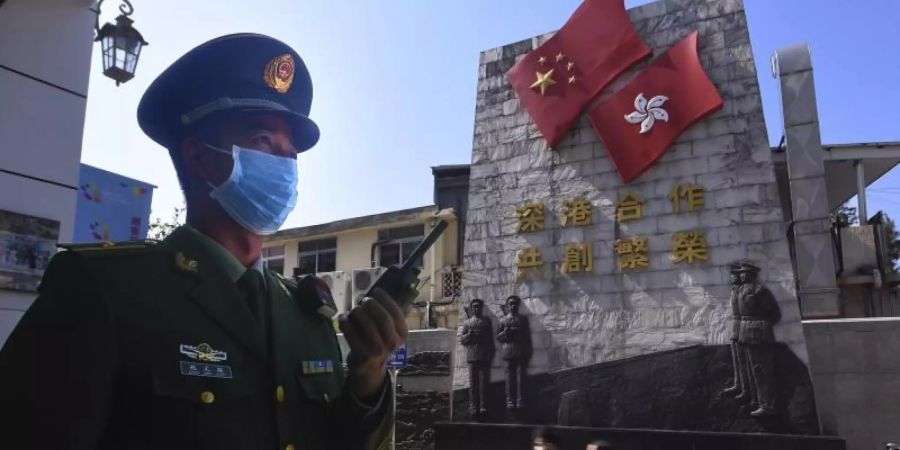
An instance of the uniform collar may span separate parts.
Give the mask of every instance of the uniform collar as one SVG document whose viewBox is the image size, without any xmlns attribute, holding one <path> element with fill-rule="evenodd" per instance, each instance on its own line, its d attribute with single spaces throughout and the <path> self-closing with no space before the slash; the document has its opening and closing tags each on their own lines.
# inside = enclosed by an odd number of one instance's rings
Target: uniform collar
<svg viewBox="0 0 900 450">
<path fill-rule="evenodd" d="M 262 258 L 258 258 L 255 262 L 248 267 L 243 266 L 230 252 L 215 240 L 189 225 L 182 225 L 175 230 L 164 240 L 164 244 L 171 246 L 176 249 L 187 253 L 202 263 L 210 263 L 222 270 L 231 281 L 236 283 L 245 272 L 249 269 L 257 270 L 264 275 Z"/>
<path fill-rule="evenodd" d="M 176 277 L 183 286 L 188 297 L 233 337 L 263 361 L 268 361 L 268 353 L 264 329 L 260 320 L 255 320 L 242 300 L 243 294 L 236 281 L 248 270 L 234 256 L 214 240 L 190 226 L 181 226 L 172 232 L 160 245 L 173 255 L 174 268 L 185 276 Z"/>
<path fill-rule="evenodd" d="M 264 274 L 264 266 L 262 258 L 260 257 L 252 264 L 247 268 L 250 269 L 256 270 L 262 274 Z"/>
</svg>

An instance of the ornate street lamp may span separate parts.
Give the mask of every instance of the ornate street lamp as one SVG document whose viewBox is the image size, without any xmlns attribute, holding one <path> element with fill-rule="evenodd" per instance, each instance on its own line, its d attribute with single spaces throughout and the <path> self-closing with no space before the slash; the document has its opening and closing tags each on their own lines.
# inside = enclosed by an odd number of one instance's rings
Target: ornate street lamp
<svg viewBox="0 0 900 450">
<path fill-rule="evenodd" d="M 129 0 L 122 0 L 123 4 L 118 7 L 121 13 L 116 19 L 116 23 L 107 23 L 100 29 L 99 24 L 100 7 L 104 0 L 100 0 L 97 6 L 97 21 L 95 25 L 96 35 L 95 41 L 100 41 L 102 49 L 103 74 L 116 81 L 117 86 L 133 78 L 142 47 L 148 44 L 137 30 L 132 27 L 133 22 L 129 17 L 133 12 L 133 7 Z"/>
</svg>

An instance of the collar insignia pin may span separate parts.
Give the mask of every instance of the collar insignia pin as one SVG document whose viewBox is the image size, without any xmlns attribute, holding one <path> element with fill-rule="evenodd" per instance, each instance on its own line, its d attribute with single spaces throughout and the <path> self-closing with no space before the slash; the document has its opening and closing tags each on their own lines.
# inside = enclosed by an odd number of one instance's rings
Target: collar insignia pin
<svg viewBox="0 0 900 450">
<path fill-rule="evenodd" d="M 178 252 L 175 256 L 175 262 L 177 267 L 181 270 L 185 272 L 191 272 L 196 273 L 198 270 L 198 261 L 187 258 L 182 252 Z"/>
</svg>

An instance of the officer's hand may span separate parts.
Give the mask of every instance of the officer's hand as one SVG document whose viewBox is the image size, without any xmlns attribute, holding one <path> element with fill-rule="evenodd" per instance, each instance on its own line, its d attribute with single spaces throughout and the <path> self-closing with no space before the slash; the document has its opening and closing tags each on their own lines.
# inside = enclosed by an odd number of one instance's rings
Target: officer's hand
<svg viewBox="0 0 900 450">
<path fill-rule="evenodd" d="M 354 394 L 360 399 L 366 399 L 377 395 L 383 384 L 386 374 L 386 363 L 393 350 L 405 342 L 408 332 L 404 314 L 401 309 L 385 290 L 377 289 L 373 293 L 375 298 L 366 298 L 347 314 L 341 315 L 338 320 L 340 330 L 343 332 L 351 350 L 348 361 L 350 371 L 349 378 Z"/>
</svg>

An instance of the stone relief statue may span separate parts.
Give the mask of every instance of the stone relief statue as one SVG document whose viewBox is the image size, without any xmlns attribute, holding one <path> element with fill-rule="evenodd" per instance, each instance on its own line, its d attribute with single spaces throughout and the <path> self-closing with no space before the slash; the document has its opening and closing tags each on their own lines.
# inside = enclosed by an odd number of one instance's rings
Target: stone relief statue
<svg viewBox="0 0 900 450">
<path fill-rule="evenodd" d="M 759 267 L 747 262 L 732 263 L 732 306 L 735 320 L 733 341 L 737 344 L 732 348 L 735 365 L 735 383 L 724 391 L 734 395 L 737 400 L 749 403 L 754 417 L 766 416 L 776 414 L 773 387 L 774 350 L 771 345 L 775 343 L 774 326 L 781 318 L 780 309 L 772 292 L 758 281 Z"/>
<path fill-rule="evenodd" d="M 506 405 L 508 410 L 516 410 L 525 408 L 523 399 L 527 367 L 532 354 L 532 347 L 530 327 L 527 317 L 520 315 L 519 310 L 521 299 L 514 295 L 506 298 L 506 304 L 503 308 L 504 314 L 500 321 L 497 338 L 502 345 L 501 357 L 507 362 L 506 397 Z"/>
<path fill-rule="evenodd" d="M 729 275 L 731 291 L 730 296 L 730 302 L 732 310 L 732 330 L 730 342 L 731 352 L 733 367 L 733 384 L 724 390 L 723 392 L 730 395 L 739 396 L 742 392 L 749 391 L 748 382 L 745 368 L 747 365 L 745 356 L 739 344 L 738 339 L 740 331 L 741 319 L 738 299 L 741 283 L 740 270 L 740 263 L 737 262 L 730 264 L 730 271 Z"/>
<path fill-rule="evenodd" d="M 464 309 L 468 317 L 463 323 L 459 339 L 461 344 L 466 348 L 467 362 L 469 366 L 470 386 L 469 406 L 472 417 L 481 417 L 487 414 L 485 393 L 490 382 L 490 370 L 495 351 L 493 336 L 493 327 L 490 319 L 483 316 L 484 301 L 476 298 L 470 301 L 469 306 Z"/>
</svg>

